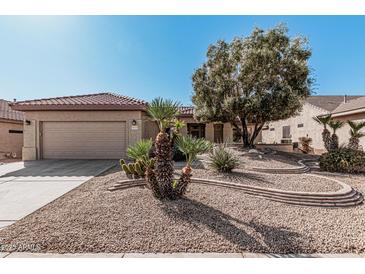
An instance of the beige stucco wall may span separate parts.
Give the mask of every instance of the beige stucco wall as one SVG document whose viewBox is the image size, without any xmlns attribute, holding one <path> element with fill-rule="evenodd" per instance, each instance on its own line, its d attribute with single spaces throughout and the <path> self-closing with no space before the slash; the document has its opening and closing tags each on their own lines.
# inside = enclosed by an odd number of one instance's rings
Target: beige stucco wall
<svg viewBox="0 0 365 274">
<path fill-rule="evenodd" d="M 327 112 L 319 108 L 307 103 L 305 103 L 299 115 L 292 117 L 288 119 L 269 123 L 269 129 L 262 131 L 262 142 L 268 144 L 281 143 L 282 135 L 282 126 L 290 126 L 291 136 L 292 142 L 299 142 L 299 137 L 303 137 L 307 136 L 313 139 L 312 145 L 316 150 L 321 151 L 324 149 L 321 132 L 322 134 L 323 127 L 316 122 L 313 118 L 314 117 L 322 114 L 326 114 Z M 303 124 L 303 127 L 298 128 L 298 124 Z M 269 130 L 274 127 L 274 131 Z"/>
<path fill-rule="evenodd" d="M 126 138 L 127 146 L 133 144 L 142 138 L 143 126 L 142 115 L 142 111 L 27 111 L 25 114 L 25 119 L 31 121 L 30 125 L 24 124 L 24 144 L 22 154 L 24 160 L 35 160 L 41 158 L 41 144 L 40 129 L 43 121 L 125 121 L 127 126 L 126 131 Z M 137 125 L 131 126 L 134 119 L 137 123 Z"/>
<path fill-rule="evenodd" d="M 15 123 L 10 121 L 4 120 L 0 120 L 0 158 L 6 153 L 12 152 L 16 152 L 17 157 L 21 157 L 22 148 L 23 144 L 23 134 L 19 133 L 9 133 L 9 130 L 23 130 L 23 124 L 21 123 Z"/>
</svg>

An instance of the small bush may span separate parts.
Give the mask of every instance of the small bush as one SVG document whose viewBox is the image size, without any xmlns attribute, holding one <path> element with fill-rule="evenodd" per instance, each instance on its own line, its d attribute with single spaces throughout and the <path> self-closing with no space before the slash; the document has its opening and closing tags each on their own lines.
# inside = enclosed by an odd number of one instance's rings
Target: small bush
<svg viewBox="0 0 365 274">
<path fill-rule="evenodd" d="M 320 158 L 319 164 L 321 170 L 332 172 L 352 173 L 356 173 L 361 171 L 365 166 L 365 152 L 348 148 L 341 147 L 343 148 L 336 149 L 324 154 Z"/>
<path fill-rule="evenodd" d="M 215 148 L 214 148 L 210 155 L 209 154 L 210 164 L 209 162 L 210 167 L 219 172 L 231 172 L 234 168 L 238 167 L 239 163 L 238 159 L 233 155 L 233 153 L 226 150 L 224 146 L 219 146 Z"/>
<path fill-rule="evenodd" d="M 148 139 L 144 139 L 137 142 L 133 145 L 129 146 L 127 150 L 127 156 L 135 161 L 141 158 L 147 158 L 149 157 L 149 153 L 152 147 L 152 140 Z"/>
</svg>

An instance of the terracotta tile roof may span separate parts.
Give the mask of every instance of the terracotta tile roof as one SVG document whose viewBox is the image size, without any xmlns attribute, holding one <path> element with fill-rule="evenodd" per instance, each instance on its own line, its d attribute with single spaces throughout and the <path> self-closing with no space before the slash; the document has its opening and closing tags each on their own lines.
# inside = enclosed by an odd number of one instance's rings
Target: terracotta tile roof
<svg viewBox="0 0 365 274">
<path fill-rule="evenodd" d="M 365 96 L 361 96 L 363 97 L 358 97 L 360 98 L 350 100 L 345 103 L 340 104 L 333 112 L 333 113 L 337 113 L 346 112 L 354 110 L 364 109 L 365 112 Z"/>
<path fill-rule="evenodd" d="M 0 119 L 10 120 L 19 121 L 23 121 L 24 117 L 24 113 L 19 111 L 13 110 L 10 106 L 8 101 L 0 99 Z"/>
<path fill-rule="evenodd" d="M 194 112 L 194 107 L 192 106 L 183 106 L 179 108 L 179 112 L 180 112 L 179 116 L 193 116 Z"/>
<path fill-rule="evenodd" d="M 344 102 L 344 96 L 309 96 L 306 100 L 306 102 L 330 112 L 334 111 L 338 106 Z M 358 98 L 362 96 L 347 96 L 347 100 L 352 100 Z"/>
<path fill-rule="evenodd" d="M 19 110 L 141 110 L 145 109 L 147 103 L 145 101 L 117 94 L 107 92 L 105 93 L 101 93 L 82 95 L 51 98 L 31 100 L 25 101 L 20 101 L 12 104 L 13 108 Z"/>
</svg>

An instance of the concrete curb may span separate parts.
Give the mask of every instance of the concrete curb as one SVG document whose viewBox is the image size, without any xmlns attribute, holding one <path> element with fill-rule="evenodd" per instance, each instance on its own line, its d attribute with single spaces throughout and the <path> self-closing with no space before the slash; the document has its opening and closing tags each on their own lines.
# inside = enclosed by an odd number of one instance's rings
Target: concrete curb
<svg viewBox="0 0 365 274">
<path fill-rule="evenodd" d="M 53 253 L 38 253 L 14 252 L 12 253 L 0 253 L 0 258 L 123 258 L 127 259 L 138 258 L 227 258 L 296 258 L 365 258 L 365 254 L 340 253 L 338 254 L 334 253 L 326 254 L 317 253 L 311 254 L 286 254 L 264 253 L 191 253 L 67 253 L 63 254 Z"/>
</svg>

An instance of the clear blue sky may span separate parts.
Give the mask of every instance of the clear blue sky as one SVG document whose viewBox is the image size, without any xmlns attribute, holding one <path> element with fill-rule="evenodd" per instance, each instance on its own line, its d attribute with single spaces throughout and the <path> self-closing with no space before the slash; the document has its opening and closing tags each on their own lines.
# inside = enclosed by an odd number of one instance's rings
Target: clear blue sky
<svg viewBox="0 0 365 274">
<path fill-rule="evenodd" d="M 158 16 L 75 16 L 50 17 L 34 16 L 29 17 L 13 16 L 1 16 L 0 24 L 0 98 L 11 100 L 16 97 L 17 100 L 82 94 L 105 91 L 112 91 L 147 100 L 160 96 L 176 99 L 188 105 L 192 94 L 191 77 L 193 72 L 205 59 L 206 50 L 209 44 L 221 39 L 230 40 L 234 37 L 249 34 L 255 26 L 266 28 L 272 27 L 280 23 L 286 23 L 290 31 L 290 35 L 302 35 L 308 37 L 313 51 L 313 55 L 310 62 L 316 82 L 315 92 L 322 95 L 343 94 L 365 94 L 365 17 L 335 16 Z"/>
</svg>

